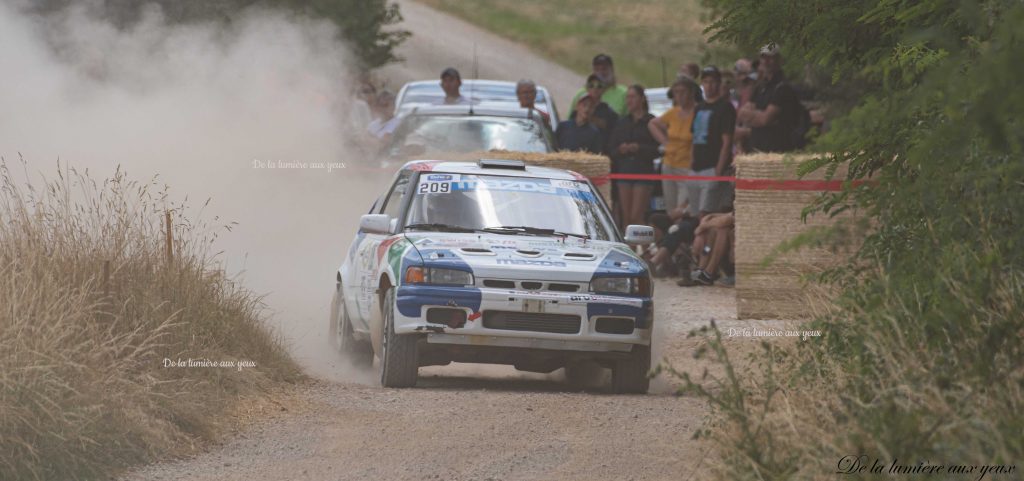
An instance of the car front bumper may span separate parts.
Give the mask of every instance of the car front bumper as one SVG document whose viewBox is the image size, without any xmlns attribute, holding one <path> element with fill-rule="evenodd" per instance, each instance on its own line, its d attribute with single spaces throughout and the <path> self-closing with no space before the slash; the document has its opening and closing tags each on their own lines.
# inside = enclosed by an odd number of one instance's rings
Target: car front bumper
<svg viewBox="0 0 1024 481">
<path fill-rule="evenodd" d="M 427 334 L 426 343 L 585 352 L 630 352 L 635 345 L 650 345 L 653 325 L 653 304 L 650 298 L 519 290 L 479 287 L 455 287 L 424 285 L 403 285 L 397 290 L 394 326 L 396 334 Z M 426 321 L 429 309 L 459 310 L 465 313 L 465 323 L 456 327 L 446 324 Z M 632 329 L 616 329 L 614 333 L 607 332 L 610 321 L 622 326 L 632 325 Z M 578 328 L 573 332 L 573 319 L 578 319 Z"/>
</svg>

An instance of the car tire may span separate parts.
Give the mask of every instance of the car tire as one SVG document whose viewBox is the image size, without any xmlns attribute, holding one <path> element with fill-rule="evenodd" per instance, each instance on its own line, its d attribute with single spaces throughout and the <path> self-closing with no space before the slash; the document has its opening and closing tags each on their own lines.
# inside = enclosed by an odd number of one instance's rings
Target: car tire
<svg viewBox="0 0 1024 481">
<path fill-rule="evenodd" d="M 342 288 L 339 284 L 332 302 L 329 338 L 332 345 L 338 351 L 355 366 L 363 368 L 372 366 L 374 356 L 371 344 L 367 341 L 359 341 L 354 336 L 353 329 L 342 296 Z"/>
<path fill-rule="evenodd" d="M 612 369 L 612 389 L 613 393 L 645 394 L 649 388 L 650 380 L 648 376 L 651 360 L 651 351 L 649 346 L 635 345 L 629 358 L 615 362 Z"/>
<path fill-rule="evenodd" d="M 417 346 L 418 336 L 412 335 L 396 335 L 394 329 L 395 287 L 389 287 L 385 294 L 382 310 L 383 324 L 383 333 L 380 368 L 380 377 L 382 386 L 398 388 L 412 387 L 416 384 L 418 375 L 418 357 Z"/>
</svg>

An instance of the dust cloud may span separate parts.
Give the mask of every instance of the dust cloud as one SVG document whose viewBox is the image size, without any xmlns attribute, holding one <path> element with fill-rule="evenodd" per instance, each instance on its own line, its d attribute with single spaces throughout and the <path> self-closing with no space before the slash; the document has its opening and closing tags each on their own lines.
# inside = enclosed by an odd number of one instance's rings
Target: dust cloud
<svg viewBox="0 0 1024 481">
<path fill-rule="evenodd" d="M 358 169 L 369 164 L 347 147 L 346 137 L 359 130 L 348 121 L 353 60 L 331 24 L 265 11 L 251 10 L 229 24 L 168 25 L 157 7 L 148 9 L 137 24 L 120 30 L 98 15 L 89 1 L 45 17 L 26 13 L 27 2 L 0 2 L 0 153 L 10 164 L 23 156 L 31 175 L 55 176 L 58 161 L 100 179 L 110 176 L 120 164 L 132 178 L 143 180 L 158 174 L 158 183 L 170 185 L 171 193 L 195 205 L 211 199 L 203 218 L 222 224 L 238 222 L 230 232 L 220 232 L 216 247 L 226 268 L 253 291 L 266 294 L 273 328 L 280 330 L 307 371 L 321 377 L 369 382 L 372 376 L 352 373 L 327 346 L 327 313 L 334 284 L 334 274 L 343 259 L 361 213 L 365 213 L 391 175 Z M 291 168 L 268 169 L 270 162 L 287 163 Z M 327 168 L 331 163 L 344 163 L 346 168 Z"/>
</svg>

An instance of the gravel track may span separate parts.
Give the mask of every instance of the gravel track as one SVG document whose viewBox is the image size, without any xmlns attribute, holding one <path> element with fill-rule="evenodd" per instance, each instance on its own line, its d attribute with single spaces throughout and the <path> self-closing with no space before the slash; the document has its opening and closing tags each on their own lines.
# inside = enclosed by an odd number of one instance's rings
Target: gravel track
<svg viewBox="0 0 1024 481">
<path fill-rule="evenodd" d="M 295 406 L 270 420 L 258 422 L 222 444 L 195 458 L 149 466 L 124 476 L 125 480 L 193 479 L 198 480 L 350 480 L 373 479 L 400 480 L 601 480 L 672 480 L 699 479 L 706 447 L 690 438 L 706 417 L 706 405 L 698 399 L 672 395 L 674 383 L 659 377 L 652 385 L 652 392 L 645 396 L 608 394 L 607 384 L 585 391 L 575 391 L 555 374 L 547 376 L 523 374 L 506 367 L 455 365 L 420 369 L 421 382 L 413 389 L 385 389 L 353 382 L 316 381 L 300 388 Z M 735 324 L 734 290 L 726 288 L 678 288 L 668 280 L 656 282 L 656 322 L 658 326 L 655 354 L 688 371 L 700 368 L 691 354 L 698 341 L 685 335 L 715 318 L 727 326 Z"/>
</svg>

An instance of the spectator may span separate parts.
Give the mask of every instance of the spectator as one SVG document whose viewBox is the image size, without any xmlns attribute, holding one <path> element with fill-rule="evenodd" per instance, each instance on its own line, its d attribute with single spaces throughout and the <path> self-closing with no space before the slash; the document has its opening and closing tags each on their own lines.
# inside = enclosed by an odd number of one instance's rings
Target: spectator
<svg viewBox="0 0 1024 481">
<path fill-rule="evenodd" d="M 604 147 L 604 136 L 598 127 L 593 124 L 591 120 L 596 103 L 593 98 L 588 95 L 580 98 L 577 111 L 571 118 L 560 123 L 556 132 L 556 141 L 560 150 L 573 151 L 583 151 L 598 154 L 603 153 Z"/>
<path fill-rule="evenodd" d="M 642 174 L 651 175 L 655 173 L 653 160 L 659 156 L 657 141 L 653 137 L 647 124 L 654 118 L 649 112 L 649 108 L 643 86 L 633 85 L 627 90 L 626 101 L 628 115 L 619 118 L 609 137 L 608 152 L 612 162 L 611 172 L 626 174 Z M 649 206 L 654 181 L 646 180 L 617 180 L 615 183 L 623 221 L 621 225 L 642 224 Z"/>
<path fill-rule="evenodd" d="M 390 137 L 399 123 L 400 117 L 394 115 L 395 103 L 395 96 L 388 91 L 384 90 L 377 95 L 373 107 L 375 119 L 369 125 L 367 129 L 371 136 L 380 141 L 386 142 Z"/>
<path fill-rule="evenodd" d="M 681 66 L 677 74 L 678 77 L 688 77 L 696 82 L 700 81 L 699 80 L 700 72 L 700 66 L 696 63 L 688 63 Z M 700 87 L 700 95 L 698 102 L 703 99 L 703 87 Z"/>
<path fill-rule="evenodd" d="M 585 85 L 586 91 L 586 95 L 596 101 L 591 113 L 591 122 L 601 130 L 606 142 L 607 137 L 611 130 L 616 125 L 619 115 L 608 104 L 603 101 L 603 95 L 607 90 L 606 86 L 597 76 L 593 74 L 589 76 Z"/>
<path fill-rule="evenodd" d="M 733 97 L 735 105 L 738 113 L 747 104 L 751 101 L 755 89 L 758 76 L 759 61 L 747 62 L 746 69 L 739 69 L 740 62 L 746 59 L 740 59 L 737 63 L 737 87 Z M 749 141 L 751 129 L 738 116 L 734 139 L 734 154 L 739 154 L 751 151 Z"/>
<path fill-rule="evenodd" d="M 795 91 L 785 78 L 781 70 L 782 58 L 779 47 L 774 43 L 769 43 L 760 50 L 760 64 L 759 83 L 756 88 L 751 102 L 745 105 L 738 113 L 739 120 L 750 127 L 750 145 L 753 150 L 768 152 L 787 152 L 803 147 L 803 137 L 806 133 L 806 129 L 801 130 L 801 120 L 806 112 L 800 103 Z"/>
<path fill-rule="evenodd" d="M 599 54 L 593 58 L 592 65 L 592 76 L 596 76 L 600 80 L 604 87 L 600 100 L 607 104 L 618 115 L 624 115 L 626 111 L 625 99 L 626 91 L 625 87 L 617 84 L 615 75 L 613 62 L 611 57 L 605 54 Z M 587 93 L 587 89 L 580 89 L 573 98 L 570 108 L 570 117 L 575 110 L 578 100 Z"/>
<path fill-rule="evenodd" d="M 372 106 L 376 93 L 376 89 L 369 77 L 364 77 L 359 80 L 353 93 L 354 100 L 349 111 L 349 121 L 352 129 L 357 132 L 365 129 L 372 119 Z"/>
<path fill-rule="evenodd" d="M 677 274 L 680 270 L 686 274 L 683 280 L 688 279 L 692 263 L 690 252 L 690 246 L 694 239 L 694 234 L 699 222 L 696 218 L 691 216 L 685 206 L 668 211 L 667 218 L 674 224 L 667 228 L 657 243 L 657 249 L 650 261 L 655 277 L 663 277 Z M 675 256 L 680 256 L 680 262 L 672 261 Z M 662 226 L 655 226 L 657 237 L 658 229 Z"/>
<path fill-rule="evenodd" d="M 516 94 L 522 108 L 530 109 L 539 113 L 544 120 L 545 124 L 550 128 L 550 114 L 537 108 L 535 105 L 537 94 L 536 84 L 532 80 L 522 79 L 516 84 Z"/>
<path fill-rule="evenodd" d="M 735 218 L 733 212 L 708 215 L 702 218 L 694 233 L 693 250 L 693 256 L 698 259 L 698 269 L 691 273 L 690 280 L 697 284 L 704 285 L 712 285 L 718 278 L 722 285 L 734 285 L 734 271 L 735 255 L 733 246 Z M 677 285 L 692 285 L 684 280 L 677 283 Z M 720 267 L 726 275 L 718 276 Z"/>
<path fill-rule="evenodd" d="M 664 147 L 664 152 L 661 173 L 667 175 L 687 175 L 691 174 L 692 142 L 691 125 L 695 111 L 699 89 L 695 81 L 684 76 L 677 79 L 670 88 L 669 93 L 675 105 L 648 125 L 653 137 Z M 662 180 L 662 190 L 666 210 L 671 210 L 686 202 L 688 198 L 686 193 L 687 181 Z"/>
<path fill-rule="evenodd" d="M 692 163 L 692 175 L 701 177 L 722 176 L 731 174 L 732 167 L 733 137 L 736 121 L 736 111 L 722 91 L 722 81 L 720 72 L 715 66 L 708 66 L 701 72 L 701 81 L 705 94 L 705 100 L 697 107 L 692 125 L 693 142 Z M 712 181 L 696 181 L 687 187 L 691 215 L 700 217 L 707 213 L 718 212 L 725 206 L 731 203 L 732 184 L 728 182 Z"/>
<path fill-rule="evenodd" d="M 460 88 L 462 83 L 460 74 L 455 68 L 449 67 L 441 72 L 440 83 L 446 97 L 438 104 L 451 105 L 471 104 L 470 100 L 462 96 L 460 92 Z"/>
<path fill-rule="evenodd" d="M 692 63 L 687 63 L 681 66 L 680 67 L 677 73 L 677 76 L 685 76 L 695 80 L 697 79 L 700 73 L 700 68 L 698 64 L 690 62 Z"/>
</svg>

